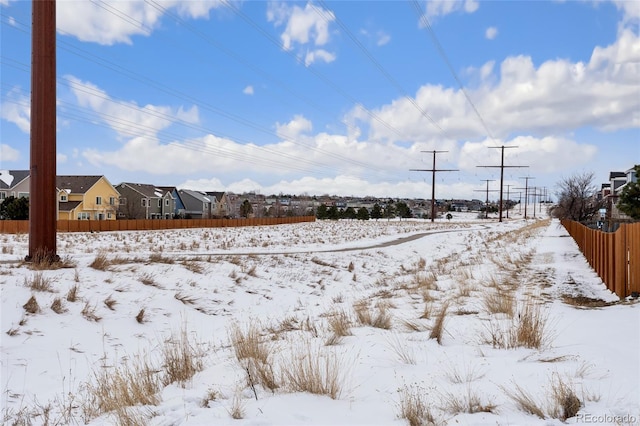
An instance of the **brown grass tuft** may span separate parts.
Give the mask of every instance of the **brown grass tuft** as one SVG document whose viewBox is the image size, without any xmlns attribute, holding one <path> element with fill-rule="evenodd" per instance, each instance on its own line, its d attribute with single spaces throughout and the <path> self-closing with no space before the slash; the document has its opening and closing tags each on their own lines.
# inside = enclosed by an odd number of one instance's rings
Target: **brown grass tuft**
<svg viewBox="0 0 640 426">
<path fill-rule="evenodd" d="M 55 313 L 60 314 L 61 314 L 67 311 L 67 309 L 63 306 L 61 298 L 57 297 L 53 300 L 53 301 L 50 307 Z"/>
<path fill-rule="evenodd" d="M 163 366 L 164 372 L 163 383 L 165 386 L 175 382 L 183 386 L 197 373 L 203 369 L 202 352 L 190 341 L 186 326 L 183 327 L 179 334 L 175 335 L 165 342 L 162 348 L 163 358 Z"/>
<path fill-rule="evenodd" d="M 77 301 L 78 299 L 78 291 L 79 287 L 76 283 L 73 287 L 71 287 L 67 293 L 66 297 L 67 301 L 72 302 L 72 303 Z"/>
<path fill-rule="evenodd" d="M 138 323 L 142 324 L 146 321 L 145 318 L 145 310 L 143 307 L 138 313 L 135 318 Z"/>
<path fill-rule="evenodd" d="M 86 302 L 81 312 L 82 316 L 89 321 L 99 322 L 102 318 L 96 314 L 96 310 L 97 310 L 96 306 L 92 306 L 87 302 Z"/>
<path fill-rule="evenodd" d="M 29 313 L 31 314 L 35 314 L 41 311 L 38 303 L 34 295 L 32 295 L 28 301 L 23 305 L 24 310 Z"/>
<path fill-rule="evenodd" d="M 92 262 L 89 266 L 92 268 L 97 270 L 106 271 L 112 263 L 111 262 L 108 258 L 105 252 L 101 252 L 96 255 L 96 256 Z"/>
<path fill-rule="evenodd" d="M 35 272 L 31 280 L 28 280 L 25 276 L 24 281 L 24 285 L 34 291 L 49 292 L 54 292 L 52 285 L 52 279 L 44 277 L 42 272 Z"/>
<path fill-rule="evenodd" d="M 399 418 L 407 420 L 410 426 L 418 426 L 435 425 L 439 423 L 431 412 L 431 408 L 425 398 L 427 391 L 414 386 L 415 387 L 410 388 L 405 385 L 405 388 L 399 390 L 400 396 L 400 411 Z"/>
<path fill-rule="evenodd" d="M 445 321 L 448 308 L 449 306 L 447 301 L 442 306 L 435 319 L 435 321 L 430 333 L 430 339 L 436 339 L 439 345 L 441 344 L 443 335 Z"/>
<path fill-rule="evenodd" d="M 337 399 L 341 392 L 344 380 L 340 372 L 341 361 L 335 353 L 322 354 L 318 351 L 313 351 L 308 344 L 306 349 L 298 348 L 296 352 L 292 353 L 290 359 L 283 360 L 282 365 L 282 376 L 283 386 L 294 392 L 307 392 L 320 395 L 326 395 L 333 399 Z"/>
</svg>

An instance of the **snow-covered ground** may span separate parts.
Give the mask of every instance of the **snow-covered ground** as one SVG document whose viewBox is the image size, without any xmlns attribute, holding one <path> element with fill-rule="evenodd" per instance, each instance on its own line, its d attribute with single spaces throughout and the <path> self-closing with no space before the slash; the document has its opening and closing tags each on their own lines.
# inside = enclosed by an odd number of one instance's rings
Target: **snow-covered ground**
<svg viewBox="0 0 640 426">
<path fill-rule="evenodd" d="M 0 284 L 2 302 L 0 415 L 6 424 L 295 425 L 400 425 L 404 424 L 521 425 L 570 423 L 638 424 L 640 420 L 640 306 L 632 300 L 619 301 L 600 281 L 558 221 L 511 219 L 500 224 L 457 213 L 452 221 L 329 221 L 268 227 L 199 229 L 58 235 L 58 251 L 65 268 L 36 270 L 20 261 L 27 252 L 28 235 L 1 235 Z M 126 394 L 138 395 L 127 409 Z"/>
</svg>

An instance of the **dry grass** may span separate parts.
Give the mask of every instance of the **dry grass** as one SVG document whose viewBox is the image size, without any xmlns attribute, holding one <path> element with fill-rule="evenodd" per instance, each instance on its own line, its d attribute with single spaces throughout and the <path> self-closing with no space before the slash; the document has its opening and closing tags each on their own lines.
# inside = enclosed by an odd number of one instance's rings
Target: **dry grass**
<svg viewBox="0 0 640 426">
<path fill-rule="evenodd" d="M 373 314 L 366 301 L 360 301 L 355 303 L 353 307 L 359 324 L 384 329 L 391 329 L 392 325 L 392 317 L 389 310 L 389 303 L 378 303 Z"/>
<path fill-rule="evenodd" d="M 581 296 L 572 295 L 564 294 L 562 297 L 562 301 L 566 304 L 573 306 L 577 308 L 589 309 L 605 307 L 614 305 L 619 302 L 607 302 L 603 300 Z"/>
<path fill-rule="evenodd" d="M 414 351 L 411 347 L 406 340 L 401 340 L 397 334 L 388 338 L 387 341 L 388 345 L 402 363 L 412 365 L 416 365 L 416 356 Z"/>
<path fill-rule="evenodd" d="M 112 263 L 108 258 L 105 252 L 99 252 L 89 266 L 94 269 L 102 271 L 106 271 L 110 267 Z"/>
<path fill-rule="evenodd" d="M 152 253 L 149 257 L 149 262 L 154 263 L 174 264 L 174 260 L 172 258 L 163 256 L 162 255 L 161 253 Z"/>
<path fill-rule="evenodd" d="M 245 406 L 244 402 L 242 398 L 241 392 L 237 391 L 234 395 L 232 402 L 231 408 L 228 412 L 231 417 L 236 420 L 243 419 L 245 415 Z"/>
<path fill-rule="evenodd" d="M 156 282 L 154 274 L 147 272 L 148 273 L 141 274 L 138 279 L 142 284 L 155 287 L 160 288 L 159 284 Z"/>
<path fill-rule="evenodd" d="M 60 314 L 61 314 L 67 311 L 67 310 L 63 305 L 61 298 L 57 297 L 53 300 L 53 301 L 50 307 L 55 313 Z"/>
<path fill-rule="evenodd" d="M 482 412 L 489 413 L 495 411 L 496 405 L 490 402 L 488 403 L 483 403 L 480 395 L 469 386 L 467 386 L 466 392 L 462 395 L 456 395 L 452 393 L 446 393 L 444 396 L 444 405 L 443 409 L 451 414 L 468 413 L 472 414 Z"/>
<path fill-rule="evenodd" d="M 244 330 L 236 324 L 233 324 L 229 332 L 229 336 L 237 358 L 239 360 L 253 358 L 266 364 L 270 354 L 270 350 L 267 344 L 263 342 L 260 333 L 256 324 L 252 323 Z"/>
<path fill-rule="evenodd" d="M 548 416 L 549 417 L 559 419 L 563 422 L 572 417 L 576 416 L 583 403 L 578 397 L 571 383 L 564 381 L 559 375 L 555 374 L 550 380 L 550 385 L 546 389 L 542 400 L 538 400 L 530 393 L 523 389 L 519 385 L 515 385 L 515 392 L 502 388 L 506 395 L 514 401 L 520 410 L 534 415 L 543 419 Z"/>
<path fill-rule="evenodd" d="M 542 306 L 531 299 L 527 299 L 523 303 L 518 313 L 514 326 L 511 330 L 509 338 L 510 342 L 510 347 L 523 347 L 535 349 L 539 349 L 547 343 L 548 337 L 548 316 L 542 311 Z"/>
<path fill-rule="evenodd" d="M 195 344 L 191 342 L 185 325 L 178 334 L 173 334 L 171 338 L 164 342 L 162 349 L 164 376 L 162 380 L 165 386 L 172 383 L 179 383 L 182 387 L 197 373 L 203 370 L 202 352 L 198 350 Z"/>
<path fill-rule="evenodd" d="M 24 310 L 27 312 L 31 314 L 35 314 L 41 311 L 38 303 L 34 295 L 33 294 L 23 306 Z"/>
<path fill-rule="evenodd" d="M 410 426 L 420 426 L 435 425 L 440 424 L 432 413 L 431 408 L 425 397 L 428 394 L 426 390 L 415 387 L 410 388 L 406 386 L 404 388 L 399 390 L 400 398 L 399 408 L 400 408 L 399 418 L 407 420 Z"/>
<path fill-rule="evenodd" d="M 444 326 L 446 318 L 447 311 L 449 306 L 448 302 L 445 302 L 442 306 L 435 319 L 434 324 L 431 330 L 429 338 L 437 340 L 438 344 L 441 344 L 444 330 Z"/>
<path fill-rule="evenodd" d="M 182 266 L 186 269 L 192 272 L 198 274 L 200 274 L 204 273 L 205 269 L 201 263 L 191 260 L 186 260 L 182 262 Z"/>
<path fill-rule="evenodd" d="M 352 335 L 351 329 L 351 325 L 352 321 L 348 314 L 344 311 L 338 311 L 330 314 L 327 319 L 328 324 L 329 328 L 333 335 L 339 338 Z"/>
<path fill-rule="evenodd" d="M 143 307 L 138 313 L 135 318 L 138 323 L 141 324 L 145 323 L 146 322 L 145 315 L 145 310 Z"/>
<path fill-rule="evenodd" d="M 24 281 L 24 285 L 34 291 L 47 292 L 54 292 L 52 284 L 52 279 L 44 277 L 42 272 L 35 272 L 31 280 L 28 280 L 25 276 Z"/>
<path fill-rule="evenodd" d="M 326 395 L 333 399 L 338 399 L 342 390 L 344 380 L 340 368 L 342 363 L 339 357 L 334 353 L 323 354 L 318 351 L 313 351 L 308 344 L 305 349 L 303 345 L 292 353 L 290 358 L 282 361 L 281 368 L 283 386 L 289 390 L 295 392 L 307 392 L 320 395 Z"/>
<path fill-rule="evenodd" d="M 97 310 L 96 306 L 92 306 L 89 302 L 85 302 L 85 304 L 81 312 L 82 316 L 89 321 L 97 322 L 101 320 L 102 319 L 101 317 L 97 315 L 96 310 Z"/>
<path fill-rule="evenodd" d="M 483 304 L 487 312 L 491 314 L 505 314 L 510 317 L 513 317 L 515 308 L 515 299 L 513 292 L 499 288 L 498 288 L 485 291 L 482 296 Z"/>
<path fill-rule="evenodd" d="M 183 304 L 188 305 L 194 305 L 197 301 L 198 299 L 192 296 L 189 296 L 179 292 L 174 295 L 174 298 L 182 302 Z"/>
<path fill-rule="evenodd" d="M 72 303 L 77 301 L 78 299 L 78 292 L 79 288 L 77 284 L 76 284 L 72 287 L 71 287 L 67 293 L 66 297 L 67 301 L 72 302 Z"/>
<path fill-rule="evenodd" d="M 94 374 L 91 383 L 86 384 L 84 390 L 87 397 L 83 411 L 90 413 L 88 417 L 95 417 L 108 413 L 114 414 L 119 424 L 135 424 L 136 418 L 128 408 L 140 405 L 156 405 L 159 401 L 158 393 L 161 388 L 161 382 L 156 369 L 151 366 L 147 358 L 143 356 L 134 358 L 124 362 L 121 366 L 112 368 L 103 368 Z"/>
<path fill-rule="evenodd" d="M 115 306 L 117 303 L 117 301 L 110 296 L 108 298 L 104 300 L 104 303 L 107 308 L 111 310 L 115 310 Z"/>
</svg>

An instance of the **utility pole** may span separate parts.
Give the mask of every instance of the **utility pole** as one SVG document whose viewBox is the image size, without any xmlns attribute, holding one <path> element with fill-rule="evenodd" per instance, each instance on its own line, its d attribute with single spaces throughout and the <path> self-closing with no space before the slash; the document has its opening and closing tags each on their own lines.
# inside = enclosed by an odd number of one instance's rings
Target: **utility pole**
<svg viewBox="0 0 640 426">
<path fill-rule="evenodd" d="M 493 168 L 498 167 L 501 169 L 500 178 L 500 186 L 499 193 L 500 191 L 499 204 L 499 222 L 502 222 L 503 198 L 503 188 L 504 172 L 504 168 L 524 168 L 529 166 L 504 166 L 504 148 L 517 148 L 517 146 L 507 146 L 501 145 L 503 146 L 493 146 L 487 148 L 497 148 L 501 149 L 501 164 L 498 166 L 478 166 L 476 167 Z"/>
<path fill-rule="evenodd" d="M 431 206 L 431 222 L 434 222 L 435 216 L 435 172 L 452 171 L 459 171 L 456 169 L 436 169 L 436 153 L 444 153 L 449 151 L 438 151 L 434 150 L 432 151 L 420 151 L 423 152 L 429 152 L 433 154 L 433 165 L 432 169 L 409 169 L 412 171 L 427 171 L 432 172 L 432 183 Z"/>
<path fill-rule="evenodd" d="M 513 185 L 506 185 L 507 189 L 507 203 L 509 204 L 507 207 L 506 213 L 506 217 L 507 219 L 509 218 L 510 202 L 510 187 Z"/>
<path fill-rule="evenodd" d="M 528 183 L 529 179 L 535 179 L 535 178 L 530 176 L 526 176 L 524 177 L 520 177 L 520 179 L 525 179 L 525 187 L 523 188 L 515 188 L 518 189 L 524 189 L 525 191 L 525 203 L 524 218 L 527 219 L 527 213 L 528 195 L 529 197 L 528 188 Z"/>
<path fill-rule="evenodd" d="M 57 200 L 56 185 L 56 0 L 32 0 L 32 60 L 31 83 L 30 160 L 29 244 L 29 250 L 26 261 L 54 261 L 58 259 L 56 252 L 56 204 Z"/>
<path fill-rule="evenodd" d="M 485 212 L 485 219 L 488 219 L 488 214 L 489 196 L 489 192 L 496 192 L 499 190 L 489 190 L 489 182 L 494 181 L 496 180 L 491 180 L 485 179 L 486 185 L 486 190 L 473 190 L 476 192 L 486 192 Z"/>
</svg>

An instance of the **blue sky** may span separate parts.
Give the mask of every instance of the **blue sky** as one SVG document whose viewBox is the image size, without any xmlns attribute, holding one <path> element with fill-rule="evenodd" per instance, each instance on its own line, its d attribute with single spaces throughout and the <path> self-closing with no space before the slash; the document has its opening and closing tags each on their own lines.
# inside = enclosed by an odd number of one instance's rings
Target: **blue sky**
<svg viewBox="0 0 640 426">
<path fill-rule="evenodd" d="M 485 179 L 491 179 L 490 189 L 498 189 L 500 169 L 477 167 L 500 164 L 500 149 L 488 148 L 505 145 L 505 165 L 529 167 L 505 169 L 505 181 L 516 198 L 525 176 L 533 176 L 529 183 L 554 192 L 560 180 L 578 173 L 594 172 L 596 185 L 606 181 L 610 171 L 623 171 L 640 162 L 640 1 L 389 1 L 243 2 L 195 1 L 57 1 L 58 132 L 57 136 L 58 174 L 104 174 L 114 185 L 125 181 L 217 191 L 430 198 L 432 174 L 411 169 L 432 169 L 432 155 L 422 151 L 441 150 L 435 167 L 460 171 L 436 173 L 437 198 L 484 198 Z M 0 0 L 2 17 L 1 50 L 0 169 L 29 169 L 29 118 L 31 1 Z"/>
</svg>

